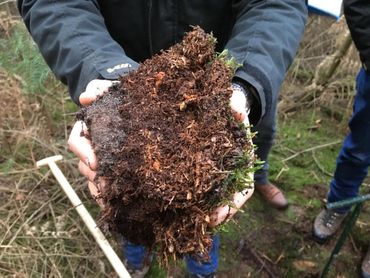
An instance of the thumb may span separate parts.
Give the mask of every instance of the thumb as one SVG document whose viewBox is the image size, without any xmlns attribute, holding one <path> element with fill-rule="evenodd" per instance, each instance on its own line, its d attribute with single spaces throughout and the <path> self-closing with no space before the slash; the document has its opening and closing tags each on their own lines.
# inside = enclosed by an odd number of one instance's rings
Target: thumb
<svg viewBox="0 0 370 278">
<path fill-rule="evenodd" d="M 95 79 L 91 81 L 90 81 L 87 86 L 85 92 L 82 93 L 79 98 L 81 105 L 85 106 L 89 105 L 94 101 L 95 101 L 98 96 L 102 95 L 107 92 L 108 92 L 109 86 L 110 88 L 113 84 L 118 82 L 119 81 L 103 80 Z"/>
</svg>

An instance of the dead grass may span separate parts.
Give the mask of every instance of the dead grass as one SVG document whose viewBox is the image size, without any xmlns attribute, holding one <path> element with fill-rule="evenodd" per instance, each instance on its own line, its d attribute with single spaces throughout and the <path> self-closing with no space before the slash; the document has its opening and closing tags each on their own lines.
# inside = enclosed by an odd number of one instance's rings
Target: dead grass
<svg viewBox="0 0 370 278">
<path fill-rule="evenodd" d="M 42 97 L 22 94 L 22 87 L 17 79 L 1 70 L 0 90 L 1 100 L 1 122 L 0 137 L 1 141 L 0 168 L 0 277 L 97 277 L 96 272 L 102 277 L 109 275 L 110 269 L 105 267 L 109 265 L 98 248 L 91 245 L 93 240 L 76 214 L 64 194 L 55 181 L 48 169 L 35 169 L 34 165 L 37 160 L 50 155 L 61 154 L 67 158 L 61 166 L 75 187 L 78 193 L 94 210 L 95 206 L 86 194 L 86 188 L 84 179 L 80 177 L 76 168 L 76 162 L 67 151 L 65 146 L 66 138 L 70 124 L 73 120 L 73 116 L 64 115 L 59 123 L 52 123 L 49 119 L 51 111 L 45 105 L 50 95 L 46 95 Z M 65 90 L 59 90 L 57 98 L 52 101 L 53 109 L 65 106 Z M 53 97 L 56 95 L 54 90 Z"/>
<path fill-rule="evenodd" d="M 74 119 L 75 106 L 69 99 L 65 88 L 50 76 L 45 78 L 44 64 L 41 74 L 48 90 L 44 90 L 38 86 L 33 86 L 33 92 L 29 93 L 27 85 L 33 80 L 35 85 L 38 81 L 30 79 L 28 75 L 21 72 L 17 75 L 9 68 L 0 68 L 0 140 L 1 144 L 0 161 L 0 277 L 111 277 L 111 269 L 102 252 L 93 244 L 94 240 L 47 168 L 37 170 L 34 165 L 37 160 L 56 154 L 61 154 L 66 158 L 60 165 L 86 206 L 96 215 L 97 211 L 95 203 L 90 199 L 85 182 L 76 169 L 77 161 L 67 150 L 66 143 L 68 134 Z M 22 56 L 13 55 L 12 57 L 1 56 L 2 62 L 6 61 L 7 65 L 16 64 Z M 32 57 L 37 51 L 30 43 L 17 46 L 27 48 L 22 51 Z M 5 33 L 0 33 L 1 46 L 6 46 Z M 37 70 L 33 73 L 32 78 L 37 79 Z M 2 50 L 2 55 L 7 55 Z M 17 51 L 22 52 L 21 47 Z M 38 61 L 42 61 L 39 56 Z"/>
<path fill-rule="evenodd" d="M 16 78 L 2 72 L 1 77 L 2 88 L 0 92 L 2 98 L 1 123 L 0 136 L 1 140 L 0 173 L 0 277 L 108 277 L 111 270 L 100 250 L 92 244 L 93 239 L 71 206 L 63 191 L 59 187 L 48 169 L 34 169 L 35 161 L 54 154 L 61 154 L 67 159 L 60 165 L 80 196 L 93 211 L 97 207 L 90 199 L 86 189 L 85 180 L 80 177 L 76 168 L 76 161 L 66 149 L 66 138 L 70 124 L 74 119 L 73 115 L 64 114 L 60 122 L 52 123 L 49 119 L 51 111 L 46 106 L 46 102 L 50 104 L 50 94 L 42 97 L 22 94 L 22 88 Z M 52 101 L 53 109 L 65 106 L 65 90 L 60 90 L 57 94 L 53 91 L 53 97 L 58 96 Z"/>
</svg>

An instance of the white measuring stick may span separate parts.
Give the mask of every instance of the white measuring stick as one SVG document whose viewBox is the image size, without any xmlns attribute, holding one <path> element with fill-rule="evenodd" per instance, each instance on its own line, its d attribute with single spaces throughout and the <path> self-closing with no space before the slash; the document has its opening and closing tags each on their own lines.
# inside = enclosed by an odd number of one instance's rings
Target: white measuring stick
<svg viewBox="0 0 370 278">
<path fill-rule="evenodd" d="M 45 165 L 49 166 L 53 174 L 70 200 L 80 216 L 99 245 L 114 269 L 120 278 L 129 278 L 131 277 L 122 262 L 117 255 L 106 238 L 89 213 L 72 187 L 69 183 L 64 175 L 55 162 L 64 158 L 60 155 L 57 155 L 43 159 L 37 162 L 35 166 L 40 167 Z"/>
</svg>

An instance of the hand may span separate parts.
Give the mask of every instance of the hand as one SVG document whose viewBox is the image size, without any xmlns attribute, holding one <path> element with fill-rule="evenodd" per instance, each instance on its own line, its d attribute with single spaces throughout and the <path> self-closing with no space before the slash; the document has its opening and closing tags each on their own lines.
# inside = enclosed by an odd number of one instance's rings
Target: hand
<svg viewBox="0 0 370 278">
<path fill-rule="evenodd" d="M 98 199 L 100 192 L 100 190 L 94 182 L 98 165 L 97 159 L 93 149 L 91 141 L 81 134 L 88 134 L 87 128 L 84 122 L 78 120 L 74 125 L 68 140 L 68 145 L 70 150 L 78 156 L 80 160 L 78 166 L 79 170 L 88 180 L 88 184 L 91 195 L 97 200 L 98 204 L 102 206 L 102 204 Z M 108 91 L 108 88 L 118 81 L 103 80 L 99 80 L 95 79 L 88 83 L 85 92 L 82 93 L 79 98 L 81 105 L 86 106 L 90 105 L 99 96 L 103 94 Z M 103 181 L 99 183 L 102 185 Z"/>
<path fill-rule="evenodd" d="M 210 217 L 210 226 L 214 227 L 232 218 L 233 216 L 243 205 L 252 195 L 254 191 L 254 185 L 249 185 L 248 183 L 248 188 L 240 192 L 236 192 L 233 197 L 233 204 L 230 206 L 228 205 L 216 208 L 212 213 Z M 249 126 L 248 109 L 249 111 L 246 97 L 243 91 L 238 89 L 234 89 L 230 101 L 230 108 L 232 109 L 235 120 L 244 123 L 244 125 Z M 253 174 L 249 174 L 251 175 L 247 180 L 253 180 Z"/>
<path fill-rule="evenodd" d="M 212 227 L 216 227 L 222 223 L 226 222 L 232 218 L 244 204 L 252 195 L 254 191 L 254 186 L 252 183 L 251 188 L 246 189 L 241 192 L 238 192 L 234 194 L 232 203 L 233 203 L 231 206 L 227 205 L 216 208 L 212 213 L 210 217 L 210 224 L 208 224 Z"/>
</svg>

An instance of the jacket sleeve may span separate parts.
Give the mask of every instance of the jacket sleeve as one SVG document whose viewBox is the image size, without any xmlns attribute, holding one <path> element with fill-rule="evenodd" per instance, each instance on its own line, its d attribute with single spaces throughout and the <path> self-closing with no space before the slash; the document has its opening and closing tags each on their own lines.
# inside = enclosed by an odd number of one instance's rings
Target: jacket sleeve
<svg viewBox="0 0 370 278">
<path fill-rule="evenodd" d="M 132 69 L 137 68 L 138 64 L 126 56 L 124 51 L 119 44 L 112 39 L 105 26 L 104 19 L 100 13 L 98 4 L 96 0 L 72 1 L 68 1 L 60 0 L 56 1 L 44 0 L 18 0 L 18 8 L 26 26 L 37 45 L 46 62 L 54 73 L 63 83 L 68 85 L 69 91 L 74 102 L 79 103 L 79 96 L 85 89 L 87 84 L 94 78 L 114 79 Z"/>
<path fill-rule="evenodd" d="M 360 54 L 360 57 L 364 67 L 369 73 L 370 69 L 370 0 L 344 0 L 344 12 L 347 23 L 351 33 L 352 38 Z"/>
<path fill-rule="evenodd" d="M 258 94 L 261 107 L 261 118 L 271 109 L 271 105 L 277 101 L 277 97 L 286 72 L 293 60 L 303 33 L 307 15 L 307 8 L 304 0 L 250 0 L 248 1 L 240 0 L 234 2 L 233 7 L 236 18 L 236 22 L 234 26 L 229 40 L 225 47 L 229 52 L 242 66 L 236 71 L 235 78 L 253 86 Z"/>
</svg>

